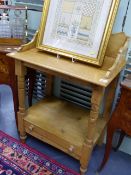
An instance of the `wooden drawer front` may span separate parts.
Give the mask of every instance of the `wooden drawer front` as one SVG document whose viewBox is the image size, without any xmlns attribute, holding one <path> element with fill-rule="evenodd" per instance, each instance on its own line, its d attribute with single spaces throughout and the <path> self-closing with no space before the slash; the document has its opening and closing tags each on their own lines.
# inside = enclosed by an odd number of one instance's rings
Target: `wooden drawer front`
<svg viewBox="0 0 131 175">
<path fill-rule="evenodd" d="M 63 151 L 77 159 L 80 159 L 81 152 L 81 148 L 76 146 L 77 145 L 72 145 L 72 144 L 55 135 L 53 135 L 53 134 L 46 131 L 45 131 L 39 127 L 36 126 L 26 121 L 24 121 L 25 129 L 27 133 L 47 143 L 54 146 L 55 147 Z"/>
</svg>

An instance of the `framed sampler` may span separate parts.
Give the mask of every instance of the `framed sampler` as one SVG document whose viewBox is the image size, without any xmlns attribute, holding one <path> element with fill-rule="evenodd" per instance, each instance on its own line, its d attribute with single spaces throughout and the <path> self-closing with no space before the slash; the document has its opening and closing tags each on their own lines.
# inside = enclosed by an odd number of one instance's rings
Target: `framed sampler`
<svg viewBox="0 0 131 175">
<path fill-rule="evenodd" d="M 104 57 L 105 53 L 112 29 L 115 18 L 119 4 L 119 0 L 60 0 L 45 0 L 43 10 L 41 22 L 39 32 L 37 44 L 37 48 L 43 50 L 68 57 L 77 60 L 84 62 L 90 63 L 101 67 Z"/>
</svg>

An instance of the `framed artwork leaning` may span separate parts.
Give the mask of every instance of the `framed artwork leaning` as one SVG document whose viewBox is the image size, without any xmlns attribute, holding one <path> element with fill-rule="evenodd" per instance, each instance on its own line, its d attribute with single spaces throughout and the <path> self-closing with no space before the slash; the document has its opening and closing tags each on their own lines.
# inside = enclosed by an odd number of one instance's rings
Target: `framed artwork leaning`
<svg viewBox="0 0 131 175">
<path fill-rule="evenodd" d="M 90 63 L 101 67 L 104 57 L 107 46 L 110 36 L 120 0 L 44 0 L 44 4 L 41 22 L 38 35 L 37 48 L 43 50 L 68 57 L 77 60 L 84 62 Z"/>
</svg>

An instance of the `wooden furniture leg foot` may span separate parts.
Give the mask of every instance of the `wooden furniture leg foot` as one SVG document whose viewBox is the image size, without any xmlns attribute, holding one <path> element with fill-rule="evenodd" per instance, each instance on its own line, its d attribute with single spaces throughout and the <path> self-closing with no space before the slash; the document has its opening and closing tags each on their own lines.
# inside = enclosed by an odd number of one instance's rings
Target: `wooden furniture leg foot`
<svg viewBox="0 0 131 175">
<path fill-rule="evenodd" d="M 20 139 L 20 142 L 24 144 L 26 143 L 25 140 L 26 139 Z"/>
<path fill-rule="evenodd" d="M 80 169 L 80 173 L 81 175 L 85 175 L 87 171 L 87 168 L 84 169 L 84 167 L 83 169 L 81 165 Z"/>
<path fill-rule="evenodd" d="M 20 139 L 21 143 L 25 143 L 26 141 L 27 136 L 26 135 L 22 136 L 20 134 Z"/>
<path fill-rule="evenodd" d="M 119 148 L 125 136 L 126 135 L 124 131 L 121 131 L 119 140 L 117 145 L 114 149 L 114 151 L 117 151 Z"/>
<path fill-rule="evenodd" d="M 106 163 L 109 157 L 112 146 L 112 142 L 114 131 L 115 133 L 115 128 L 111 128 L 111 127 L 110 123 L 107 130 L 107 139 L 105 151 L 104 157 L 102 162 L 98 170 L 99 173 L 101 170 L 102 170 Z"/>
</svg>

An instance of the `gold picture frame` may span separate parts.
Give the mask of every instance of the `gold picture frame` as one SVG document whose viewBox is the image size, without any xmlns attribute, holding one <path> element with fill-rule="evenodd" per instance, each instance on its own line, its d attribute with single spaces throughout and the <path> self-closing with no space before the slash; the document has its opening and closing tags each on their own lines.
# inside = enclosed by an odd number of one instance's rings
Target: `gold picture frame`
<svg viewBox="0 0 131 175">
<path fill-rule="evenodd" d="M 37 46 L 38 49 L 54 53 L 58 55 L 62 55 L 76 60 L 84 62 L 93 64 L 101 67 L 104 57 L 105 53 L 112 29 L 120 0 L 87 0 L 83 1 L 79 0 L 45 0 L 43 10 L 41 22 L 38 35 Z"/>
</svg>

